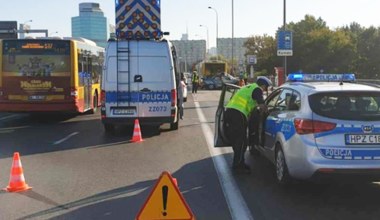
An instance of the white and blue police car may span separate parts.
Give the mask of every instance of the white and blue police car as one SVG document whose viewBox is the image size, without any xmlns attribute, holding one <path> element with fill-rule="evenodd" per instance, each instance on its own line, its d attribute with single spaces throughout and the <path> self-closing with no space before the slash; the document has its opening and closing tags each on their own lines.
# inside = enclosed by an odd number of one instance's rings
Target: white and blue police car
<svg viewBox="0 0 380 220">
<path fill-rule="evenodd" d="M 286 83 L 275 90 L 266 98 L 265 102 L 268 107 L 268 112 L 259 115 L 259 125 L 255 132 L 258 145 L 251 144 L 250 149 L 251 153 L 259 152 L 272 162 L 275 166 L 277 181 L 282 184 L 288 183 L 293 179 L 309 179 L 322 176 L 337 176 L 341 177 L 356 176 L 380 179 L 380 86 L 373 84 L 360 83 L 356 81 L 354 74 L 313 74 L 295 73 L 289 75 Z M 225 86 L 223 90 L 216 116 L 215 146 L 225 146 L 229 144 L 223 132 L 223 117 L 224 107 L 237 88 Z"/>
</svg>

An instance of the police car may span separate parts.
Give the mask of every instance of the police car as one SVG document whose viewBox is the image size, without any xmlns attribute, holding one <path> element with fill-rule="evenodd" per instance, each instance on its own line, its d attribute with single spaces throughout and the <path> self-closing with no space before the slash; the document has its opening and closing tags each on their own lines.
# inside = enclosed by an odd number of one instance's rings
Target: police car
<svg viewBox="0 0 380 220">
<path fill-rule="evenodd" d="M 258 131 L 254 133 L 258 136 L 259 144 L 250 146 L 250 151 L 254 154 L 258 152 L 272 162 L 275 166 L 277 181 L 282 184 L 287 183 L 294 179 L 310 179 L 321 176 L 353 176 L 370 177 L 379 180 L 380 172 L 380 89 L 379 85 L 360 83 L 356 82 L 354 74 L 306 74 L 296 73 L 289 75 L 286 83 L 274 91 L 266 98 L 265 102 L 268 107 L 268 112 L 259 116 L 261 121 Z M 223 114 L 227 103 L 238 87 L 230 85 L 225 85 L 222 91 L 216 117 L 215 138 L 214 142 L 216 147 L 231 145 L 224 134 L 223 123 Z"/>
</svg>

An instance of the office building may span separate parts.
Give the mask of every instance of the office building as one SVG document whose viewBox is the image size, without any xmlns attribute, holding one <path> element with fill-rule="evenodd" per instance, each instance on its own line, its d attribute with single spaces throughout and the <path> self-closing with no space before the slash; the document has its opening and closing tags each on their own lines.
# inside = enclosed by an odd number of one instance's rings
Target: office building
<svg viewBox="0 0 380 220">
<path fill-rule="evenodd" d="M 80 37 L 84 38 L 89 39 L 95 42 L 98 46 L 105 47 L 108 38 L 107 27 L 108 27 L 107 23 L 107 19 L 104 15 L 103 11 L 100 9 L 100 5 L 97 3 L 93 3 L 88 2 L 84 3 L 79 3 L 79 16 L 72 17 L 72 37 Z"/>
<path fill-rule="evenodd" d="M 237 63 L 241 63 L 241 62 L 245 63 L 246 57 L 245 59 L 246 48 L 244 47 L 244 43 L 249 39 L 247 38 L 234 38 L 234 47 L 233 53 L 234 59 Z M 231 60 L 232 54 L 232 39 L 230 38 L 218 38 L 218 54 L 219 54 L 225 57 L 226 59 Z"/>
<path fill-rule="evenodd" d="M 180 67 L 181 71 L 185 71 L 190 72 L 194 66 L 195 65 L 200 62 L 204 60 L 206 56 L 206 41 L 204 40 L 174 40 L 172 41 L 171 41 L 176 48 L 177 52 L 177 56 L 179 57 Z"/>
</svg>

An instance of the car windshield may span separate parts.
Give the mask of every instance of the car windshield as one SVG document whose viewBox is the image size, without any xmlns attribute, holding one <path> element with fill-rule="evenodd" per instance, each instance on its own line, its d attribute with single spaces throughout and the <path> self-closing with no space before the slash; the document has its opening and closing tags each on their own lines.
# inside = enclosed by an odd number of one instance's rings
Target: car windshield
<svg viewBox="0 0 380 220">
<path fill-rule="evenodd" d="M 380 92 L 349 92 L 351 93 L 343 92 L 339 93 L 335 92 L 330 92 L 328 93 L 319 93 L 309 96 L 309 100 L 310 106 L 313 112 L 319 115 L 331 118 L 338 119 L 346 120 L 365 121 L 371 121 L 380 120 Z"/>
</svg>

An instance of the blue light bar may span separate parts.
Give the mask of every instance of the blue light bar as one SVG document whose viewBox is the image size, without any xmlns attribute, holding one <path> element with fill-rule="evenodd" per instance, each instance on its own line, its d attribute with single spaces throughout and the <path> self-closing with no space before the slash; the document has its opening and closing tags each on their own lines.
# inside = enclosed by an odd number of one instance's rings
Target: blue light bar
<svg viewBox="0 0 380 220">
<path fill-rule="evenodd" d="M 292 73 L 288 75 L 287 81 L 294 82 L 341 82 L 339 81 L 348 82 L 354 82 L 356 79 L 355 74 L 351 73 L 335 74 L 325 73 L 327 74 L 314 74 L 296 73 Z"/>
</svg>

